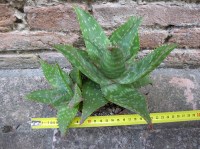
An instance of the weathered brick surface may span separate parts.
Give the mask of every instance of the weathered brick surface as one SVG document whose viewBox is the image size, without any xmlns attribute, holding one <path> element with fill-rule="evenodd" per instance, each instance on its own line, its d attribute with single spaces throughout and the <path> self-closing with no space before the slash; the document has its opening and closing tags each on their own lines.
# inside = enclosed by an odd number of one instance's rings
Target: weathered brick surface
<svg viewBox="0 0 200 149">
<path fill-rule="evenodd" d="M 176 50 L 171 53 L 166 59 L 165 61 L 164 59 L 164 66 L 169 67 L 176 67 L 185 68 L 183 67 L 189 68 L 187 67 L 192 68 L 199 67 L 200 65 L 200 51 L 199 49 L 195 50 L 183 50 L 179 49 L 181 50 Z"/>
<path fill-rule="evenodd" d="M 140 38 L 141 48 L 149 48 L 151 49 L 157 47 L 165 42 L 166 37 L 167 39 L 168 33 L 167 31 L 155 30 L 141 30 L 140 33 Z"/>
<path fill-rule="evenodd" d="M 189 48 L 187 47 L 194 48 L 200 48 L 200 28 L 189 28 L 185 29 L 176 29 L 172 30 L 172 39 L 171 37 L 169 41 L 172 42 L 177 43 L 179 47 Z"/>
<path fill-rule="evenodd" d="M 198 15 L 200 12 L 200 7 L 188 4 L 187 6 L 182 5 L 178 6 L 176 5 L 172 5 L 164 3 L 158 3 L 160 4 L 155 3 L 144 5 L 138 5 L 135 3 L 131 4 L 121 5 L 118 3 L 110 3 L 106 4 L 94 5 L 94 15 L 104 27 L 113 27 L 117 26 L 123 22 L 125 22 L 129 17 L 134 15 L 143 17 L 143 25 L 148 26 L 158 25 L 163 26 L 173 25 L 178 26 L 196 25 L 200 25 L 200 16 Z M 68 31 L 79 30 L 78 24 L 76 20 L 75 14 L 70 4 L 66 5 L 61 5 L 41 7 L 25 7 L 25 12 L 27 15 L 28 23 L 31 29 L 58 31 Z"/>
<path fill-rule="evenodd" d="M 0 32 L 7 32 L 11 30 L 11 28 L 9 27 L 0 27 Z"/>
<path fill-rule="evenodd" d="M 149 3 L 146 5 L 127 4 L 123 5 L 117 4 L 119 3 L 113 4 L 109 3 L 107 4 L 99 5 L 95 5 L 94 8 L 94 14 L 95 16 L 104 27 L 110 27 L 117 26 L 128 19 L 128 17 L 133 16 L 142 16 L 143 18 L 143 25 L 148 26 L 158 25 L 161 26 L 165 27 L 170 25 L 179 26 L 196 25 L 200 26 L 200 9 L 199 5 L 170 5 L 170 3 L 165 3 L 159 2 L 161 3 Z"/>
<path fill-rule="evenodd" d="M 36 0 L 38 1 L 32 0 L 28 0 L 26 4 L 27 5 L 33 6 L 38 5 L 42 5 L 49 4 L 49 5 L 53 3 L 53 4 L 58 3 L 64 2 L 63 3 L 66 1 L 50 0 L 52 1 L 44 0 Z M 119 2 L 123 4 L 125 3 L 123 2 L 136 2 L 139 0 L 107 0 L 101 1 L 103 0 L 95 0 L 95 2 L 99 3 L 103 4 L 101 3 L 112 2 Z M 194 3 L 200 3 L 200 0 L 163 0 L 161 1 L 170 2 L 175 2 L 175 3 L 179 2 Z M 142 5 L 145 1 L 145 3 L 150 2 L 157 2 L 162 0 L 142 0 L 138 3 L 142 3 Z M 79 0 L 74 0 L 71 2 L 83 2 L 85 1 Z M 23 0 L 18 0 L 21 1 Z M 2 0 L 4 1 L 6 0 Z"/>
<path fill-rule="evenodd" d="M 17 54 L 19 55 L 13 54 L 1 54 L 0 57 L 0 69 L 14 69 L 18 68 L 22 69 L 27 68 L 37 68 L 39 67 L 39 63 L 37 62 L 39 62 L 38 57 L 34 54 Z"/>
<path fill-rule="evenodd" d="M 39 30 L 58 31 L 71 31 L 78 30 L 79 28 L 78 22 L 76 20 L 76 16 L 73 9 L 71 4 L 65 4 L 67 5 L 62 5 L 43 7 L 25 7 L 25 13 L 27 14 L 27 18 L 30 29 L 35 30 Z"/>
<path fill-rule="evenodd" d="M 8 5 L 4 4 L 0 4 L 0 32 L 5 32 L 11 30 L 13 26 L 16 19 L 16 17 L 14 15 L 14 9 L 10 8 Z"/>
<path fill-rule="evenodd" d="M 0 33 L 0 51 L 5 51 L 16 50 L 20 51 L 21 50 L 27 50 L 48 49 L 52 49 L 53 44 L 72 44 L 78 41 L 80 35 L 73 33 L 68 33 L 68 34 L 52 32 L 40 31 L 26 31 L 22 32 L 16 31 L 18 32 Z M 151 49 L 163 44 L 168 35 L 168 31 L 156 30 L 141 30 L 140 33 L 141 48 L 149 48 Z"/>
<path fill-rule="evenodd" d="M 39 62 L 40 58 L 52 64 L 53 63 L 57 63 L 63 68 L 69 68 L 71 67 L 69 62 L 66 59 L 61 53 L 53 52 L 38 52 L 40 53 L 30 54 L 1 54 L 0 57 L 0 69 L 20 69 L 35 68 L 39 68 L 40 66 Z"/>
<path fill-rule="evenodd" d="M 75 41 L 77 40 L 78 36 L 75 34 L 71 33 L 67 34 L 51 32 L 46 32 L 42 31 L 32 32 L 26 31 L 24 32 L 14 32 L 4 33 L 0 33 L 0 51 L 19 50 L 28 50 L 47 49 L 52 49 L 52 46 L 56 44 L 62 44 L 66 43 L 67 44 L 71 44 Z"/>
<path fill-rule="evenodd" d="M 32 32 L 18 32 L 0 33 L 0 51 L 19 50 L 25 50 L 46 49 L 52 49 L 52 45 L 61 43 L 62 44 L 72 44 L 77 41 L 80 36 L 76 34 L 72 33 L 66 34 L 60 33 L 56 33 L 41 31 L 34 32 L 30 31 Z M 152 49 L 164 43 L 168 35 L 171 35 L 171 37 L 169 41 L 171 43 L 177 43 L 178 47 L 191 48 L 199 48 L 200 46 L 200 28 L 192 28 L 188 29 L 174 29 L 170 34 L 166 31 L 162 30 L 140 30 L 140 36 L 141 48 L 147 48 Z"/>
</svg>

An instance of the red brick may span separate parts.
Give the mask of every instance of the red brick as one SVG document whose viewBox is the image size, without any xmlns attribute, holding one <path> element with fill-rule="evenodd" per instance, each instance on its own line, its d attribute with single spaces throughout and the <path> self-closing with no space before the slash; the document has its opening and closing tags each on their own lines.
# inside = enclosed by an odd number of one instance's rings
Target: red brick
<svg viewBox="0 0 200 149">
<path fill-rule="evenodd" d="M 0 4 L 0 32 L 5 32 L 11 30 L 13 26 L 16 19 L 16 17 L 14 15 L 14 9 L 13 9 L 9 7 L 7 6 L 9 5 L 4 4 Z"/>
<path fill-rule="evenodd" d="M 144 16 L 144 20 L 143 24 L 146 25 L 155 25 L 157 24 L 163 26 L 173 25 L 178 26 L 196 25 L 200 25 L 200 8 L 199 6 L 189 5 L 179 5 L 181 6 L 175 5 L 170 5 L 163 3 L 161 5 L 159 4 L 153 4 L 143 5 L 139 6 L 137 12 L 140 16 Z"/>
<path fill-rule="evenodd" d="M 146 5 L 136 5 L 135 3 L 131 4 L 119 5 L 121 4 L 111 4 L 111 3 L 99 5 L 94 5 L 94 14 L 95 16 L 104 27 L 110 27 L 117 26 L 121 24 L 127 20 L 130 16 L 142 16 L 143 18 L 143 25 L 150 26 L 156 25 L 165 27 L 169 25 L 181 26 L 194 25 L 200 25 L 200 9 L 199 5 L 195 5 L 189 4 L 185 5 L 178 3 L 176 4 L 178 5 L 172 5 L 172 3 L 165 3 L 161 2 L 159 3 L 149 3 Z"/>
<path fill-rule="evenodd" d="M 185 29 L 176 29 L 172 30 L 172 38 L 170 38 L 169 42 L 173 42 L 178 44 L 179 47 L 190 48 L 200 48 L 200 28 L 189 28 Z"/>
<path fill-rule="evenodd" d="M 151 49 L 156 47 L 164 43 L 164 42 L 168 35 L 168 32 L 167 31 L 155 30 L 141 30 L 140 33 L 140 40 L 141 48 L 149 48 Z"/>
<path fill-rule="evenodd" d="M 58 31 L 70 31 L 79 30 L 79 25 L 77 21 L 76 20 L 76 16 L 71 4 L 69 4 L 65 5 L 50 6 L 42 7 L 25 7 L 25 12 L 27 15 L 27 19 L 30 29 L 35 30 L 39 30 Z"/>
<path fill-rule="evenodd" d="M 0 51 L 16 50 L 20 51 L 21 50 L 28 50 L 47 49 L 52 49 L 52 46 L 55 44 L 72 44 L 78 39 L 78 35 L 72 33 L 70 34 L 53 33 L 51 32 L 38 31 L 36 32 L 14 32 L 4 33 L 0 33 Z"/>
</svg>

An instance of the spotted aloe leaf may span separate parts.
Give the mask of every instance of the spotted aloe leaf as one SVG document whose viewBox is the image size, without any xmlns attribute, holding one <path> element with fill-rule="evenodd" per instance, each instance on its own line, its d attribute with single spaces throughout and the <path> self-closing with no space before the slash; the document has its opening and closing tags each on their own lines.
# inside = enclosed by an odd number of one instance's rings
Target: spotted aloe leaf
<svg viewBox="0 0 200 149">
<path fill-rule="evenodd" d="M 76 82 L 78 86 L 81 87 L 82 87 L 82 83 L 81 72 L 75 67 L 74 66 L 70 73 L 70 76 L 75 84 Z"/>
<path fill-rule="evenodd" d="M 100 49 L 105 50 L 110 43 L 110 42 L 105 34 L 103 30 L 96 20 L 95 20 L 93 16 L 92 16 L 87 12 L 81 9 L 82 8 L 75 7 L 75 11 L 77 15 L 78 21 L 80 25 L 80 28 L 82 32 L 83 38 L 85 39 L 85 43 L 88 54 L 92 60 L 98 61 L 101 55 L 101 51 L 98 50 Z M 94 45 L 90 42 L 88 41 L 92 41 L 94 44 Z M 100 44 L 101 48 L 97 48 L 95 47 L 99 47 Z"/>
<path fill-rule="evenodd" d="M 72 81 L 68 74 L 62 70 L 61 69 L 58 65 L 51 65 L 46 62 L 42 61 L 40 61 L 44 75 L 45 75 L 45 77 L 51 85 L 55 88 L 62 90 L 66 90 L 71 97 L 73 94 L 70 86 L 72 85 Z"/>
<path fill-rule="evenodd" d="M 83 88 L 82 92 L 84 100 L 83 101 L 83 107 L 82 111 L 81 122 L 79 123 L 83 123 L 87 118 L 89 116 L 95 111 L 101 107 L 108 103 L 108 102 L 104 97 L 102 93 L 99 85 L 91 81 L 86 82 L 83 86 Z"/>
<path fill-rule="evenodd" d="M 176 46 L 177 45 L 172 44 L 170 45 L 164 45 L 156 49 L 151 53 L 142 59 L 137 62 L 132 64 L 123 75 L 116 80 L 118 82 L 121 84 L 129 84 L 134 82 L 137 81 L 145 76 L 151 72 L 157 67 L 161 64 L 161 63 L 169 54 Z"/>
<path fill-rule="evenodd" d="M 105 75 L 108 79 L 109 78 L 113 79 L 119 77 L 125 70 L 125 61 L 123 53 L 121 49 L 117 47 L 110 47 L 108 50 L 109 53 L 108 54 L 104 54 L 101 59 L 102 60 L 101 67 L 102 71 Z"/>
<path fill-rule="evenodd" d="M 148 123 L 151 123 L 151 119 L 149 113 L 147 109 L 147 105 L 146 102 L 145 97 L 141 94 L 135 89 L 129 86 L 117 84 L 113 84 L 111 85 L 102 87 L 102 91 L 106 98 L 107 99 L 111 102 L 112 102 L 118 105 L 127 109 L 135 112 L 142 116 Z"/>
<path fill-rule="evenodd" d="M 76 84 L 75 83 L 74 90 L 74 95 L 70 101 L 68 105 L 69 105 L 70 108 L 77 106 L 82 100 L 82 94 L 80 89 L 78 85 Z"/>
<path fill-rule="evenodd" d="M 70 61 L 73 66 L 77 66 L 75 67 L 80 70 L 83 74 L 95 82 L 101 84 L 107 84 L 111 82 L 111 81 L 104 77 L 104 76 L 96 67 L 90 60 L 87 56 L 87 54 L 82 51 L 67 45 L 56 45 L 55 48 L 59 51 Z"/>
<path fill-rule="evenodd" d="M 152 81 L 149 75 L 147 75 L 145 76 L 132 84 L 135 88 L 140 88 L 149 84 L 152 84 Z"/>
<path fill-rule="evenodd" d="M 49 104 L 53 106 L 57 106 L 62 102 L 68 102 L 70 98 L 70 97 L 67 93 L 67 92 L 63 90 L 53 89 L 48 89 L 46 90 L 42 90 L 34 91 L 30 93 L 27 96 L 26 94 L 27 99 L 43 103 Z"/>
<path fill-rule="evenodd" d="M 57 110 L 57 117 L 60 133 L 61 131 L 61 136 L 64 136 L 66 134 L 67 130 L 69 127 L 72 121 L 75 117 L 78 111 L 78 106 L 77 106 L 73 108 L 69 108 L 68 105 L 64 104 L 63 104 L 57 107 L 58 112 Z"/>
<path fill-rule="evenodd" d="M 139 18 L 131 17 L 127 22 L 114 31 L 111 35 L 109 39 L 113 45 L 117 45 L 122 49 L 124 50 L 124 57 L 127 59 L 131 58 L 133 56 L 138 52 L 140 44 L 139 43 L 138 28 L 141 22 L 141 18 Z"/>
</svg>

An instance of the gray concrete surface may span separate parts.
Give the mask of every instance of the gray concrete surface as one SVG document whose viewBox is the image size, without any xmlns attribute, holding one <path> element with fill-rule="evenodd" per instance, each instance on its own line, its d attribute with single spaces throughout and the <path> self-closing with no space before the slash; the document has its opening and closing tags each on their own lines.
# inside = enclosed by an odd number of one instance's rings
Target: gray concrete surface
<svg viewBox="0 0 200 149">
<path fill-rule="evenodd" d="M 145 125 L 137 126 L 110 127 L 102 128 L 71 129 L 65 138 L 60 138 L 58 130 L 31 130 L 30 125 L 27 123 L 31 117 L 46 117 L 55 116 L 55 111 L 48 106 L 25 100 L 24 95 L 30 91 L 42 88 L 49 88 L 42 74 L 41 70 L 35 69 L 26 70 L 0 70 L 0 141 L 0 149 L 79 149 L 125 149 L 123 148 L 132 149 L 158 149 L 163 148 L 176 149 L 199 149 L 200 133 L 199 122 L 174 123 L 154 125 L 154 130 L 149 131 Z M 151 74 L 155 83 L 141 90 L 148 94 L 149 109 L 152 112 L 173 111 L 184 110 L 200 109 L 200 84 L 200 69 L 190 69 L 186 70 L 180 69 L 158 69 Z"/>
</svg>

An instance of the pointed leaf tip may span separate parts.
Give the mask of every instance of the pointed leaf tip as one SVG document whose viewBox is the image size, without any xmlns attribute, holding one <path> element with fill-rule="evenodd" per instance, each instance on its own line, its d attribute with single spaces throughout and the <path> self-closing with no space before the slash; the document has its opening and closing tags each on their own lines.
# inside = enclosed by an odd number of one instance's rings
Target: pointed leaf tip
<svg viewBox="0 0 200 149">
<path fill-rule="evenodd" d="M 141 22 L 141 18 L 132 17 L 131 16 L 127 22 L 123 24 L 113 32 L 109 38 L 112 44 L 120 45 L 118 46 L 125 51 L 123 51 L 126 60 L 130 59 L 132 56 L 136 55 L 140 47 L 139 41 L 138 30 L 139 26 Z"/>
<path fill-rule="evenodd" d="M 83 86 L 82 93 L 84 101 L 83 99 L 83 106 L 81 119 L 80 123 L 82 124 L 87 118 L 89 116 L 98 109 L 108 103 L 108 102 L 104 97 L 100 89 L 100 86 L 97 84 L 91 81 L 86 82 Z"/>
<path fill-rule="evenodd" d="M 102 87 L 101 86 L 103 94 L 105 95 L 106 99 L 120 106 L 137 113 L 143 117 L 147 122 L 147 123 L 151 123 L 151 119 L 149 114 L 145 97 L 135 89 L 132 87 L 125 85 L 115 84 L 113 84 L 108 86 Z"/>
<path fill-rule="evenodd" d="M 60 132 L 61 132 L 61 136 L 65 136 L 69 127 L 71 123 L 75 117 L 78 111 L 78 106 L 73 108 L 72 109 L 67 106 L 67 105 L 64 104 L 58 107 L 57 108 L 58 111 L 57 114 L 58 123 Z"/>
<path fill-rule="evenodd" d="M 86 47 L 89 56 L 92 60 L 97 61 L 101 56 L 101 52 L 99 49 L 105 50 L 110 43 L 109 39 L 108 38 L 102 28 L 92 15 L 89 14 L 89 13 L 78 7 L 75 8 L 75 9 L 80 27 L 83 37 Z M 98 46 L 101 45 L 101 48 Z M 97 47 L 99 48 L 96 48 Z"/>
<path fill-rule="evenodd" d="M 154 50 L 149 54 L 142 59 L 138 61 L 135 63 L 131 64 L 127 70 L 122 76 L 115 80 L 121 84 L 129 84 L 139 80 L 140 79 L 144 77 L 150 73 L 162 63 L 163 61 L 170 53 L 176 46 L 175 44 L 171 44 L 169 45 L 163 45 L 159 47 Z"/>
<path fill-rule="evenodd" d="M 61 90 L 65 90 L 66 91 L 72 96 L 71 86 L 70 88 L 71 84 L 72 86 L 72 81 L 68 74 L 60 68 L 58 64 L 49 64 L 46 62 L 42 60 L 40 61 L 43 72 L 44 75 L 47 80 L 52 87 L 57 88 Z"/>
</svg>

